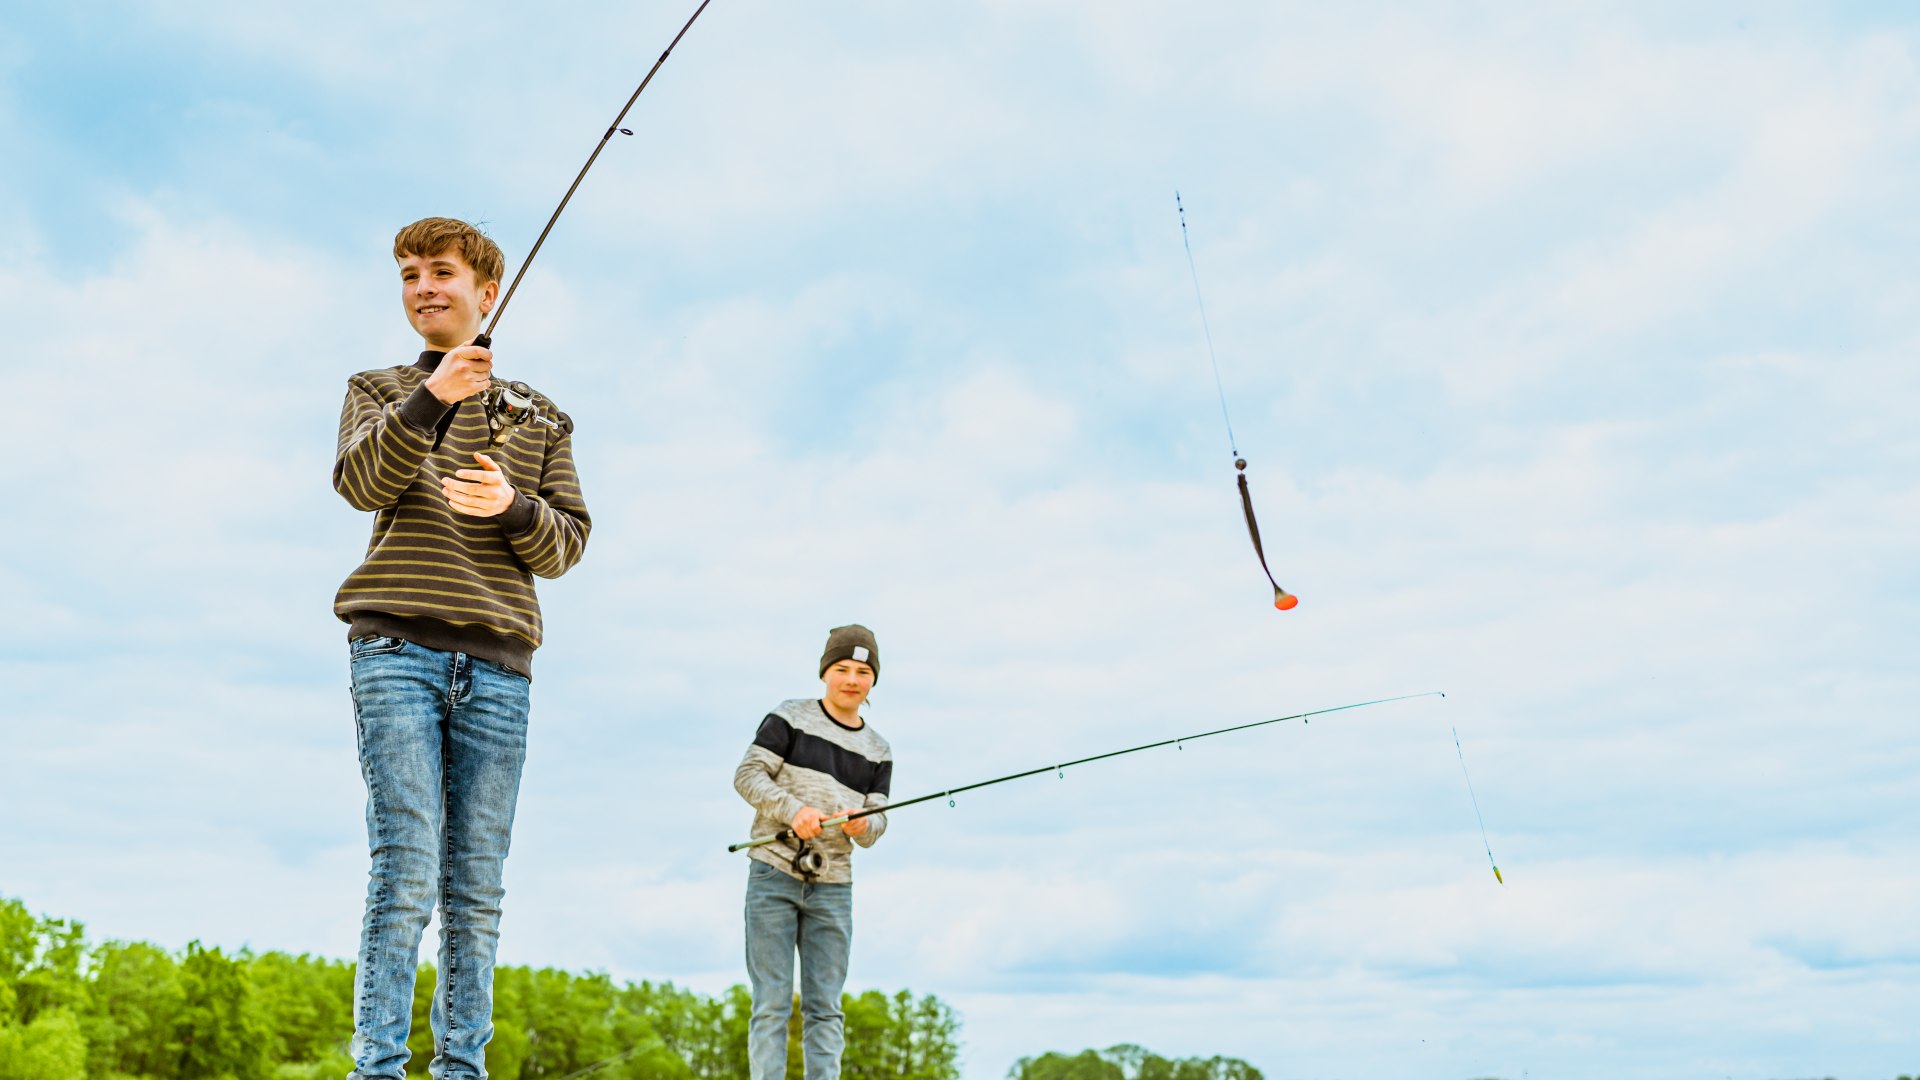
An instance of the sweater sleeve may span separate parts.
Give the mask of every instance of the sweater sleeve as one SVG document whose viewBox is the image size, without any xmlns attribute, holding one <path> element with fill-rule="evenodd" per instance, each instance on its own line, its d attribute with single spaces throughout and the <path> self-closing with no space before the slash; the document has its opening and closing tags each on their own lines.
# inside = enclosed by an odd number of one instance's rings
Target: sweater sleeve
<svg viewBox="0 0 1920 1080">
<path fill-rule="evenodd" d="M 351 506 L 371 512 L 394 505 L 412 482 L 432 448 L 437 423 L 449 409 L 422 386 L 398 403 L 383 404 L 363 375 L 351 377 L 342 409 L 333 474 L 333 486 Z"/>
<path fill-rule="evenodd" d="M 579 562 L 592 527 L 572 455 L 572 435 L 567 433 L 551 441 L 545 450 L 538 493 L 517 491 L 515 501 L 501 517 L 501 525 L 515 554 L 533 575 L 556 579 Z"/>
<path fill-rule="evenodd" d="M 749 747 L 736 770 L 734 784 L 736 791 L 758 811 L 789 823 L 807 804 L 781 787 L 776 780 L 786 763 L 781 751 L 791 743 L 792 729 L 785 719 L 770 713 L 763 721 L 753 743 Z"/>
<path fill-rule="evenodd" d="M 890 794 L 892 763 L 891 758 L 879 764 L 875 771 L 874 790 L 866 792 L 862 805 L 863 809 L 873 809 L 887 806 Z M 862 847 L 871 847 L 885 833 L 887 826 L 887 817 L 883 812 L 867 817 L 868 827 L 862 834 L 850 837 Z"/>
</svg>

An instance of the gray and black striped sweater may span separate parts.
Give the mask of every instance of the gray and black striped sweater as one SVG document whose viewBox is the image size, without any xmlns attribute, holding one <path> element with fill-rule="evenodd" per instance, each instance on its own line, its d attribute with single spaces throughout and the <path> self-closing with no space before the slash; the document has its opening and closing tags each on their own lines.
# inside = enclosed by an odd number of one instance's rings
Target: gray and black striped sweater
<svg viewBox="0 0 1920 1080">
<path fill-rule="evenodd" d="M 734 787 L 756 810 L 751 836 L 774 835 L 787 828 L 798 811 L 810 805 L 830 815 L 842 809 L 887 806 L 893 766 L 890 745 L 866 723 L 854 730 L 833 719 L 818 699 L 796 699 L 783 702 L 765 718 L 735 773 Z M 870 828 L 861 836 L 851 838 L 837 826 L 827 828 L 808 845 L 823 854 L 824 864 L 815 881 L 850 884 L 852 843 L 869 848 L 887 830 L 886 814 L 866 818 Z M 791 866 L 798 845 L 779 842 L 750 849 L 749 856 L 797 877 Z"/>
<path fill-rule="evenodd" d="M 532 654 L 542 641 L 542 620 L 532 576 L 558 577 L 580 560 L 591 526 L 573 461 L 571 437 L 531 423 L 514 429 L 504 445 L 488 450 L 485 411 L 476 397 L 449 408 L 424 387 L 445 353 L 428 351 L 415 364 L 363 372 L 350 377 L 341 415 L 332 483 L 351 506 L 376 513 L 366 558 L 339 588 L 332 610 L 350 626 L 349 636 L 388 635 L 440 650 L 466 652 L 530 676 Z M 503 470 L 518 494 L 507 511 L 490 519 L 455 513 L 442 494 L 440 480 L 460 468 L 478 468 L 474 452 L 486 452 Z"/>
</svg>

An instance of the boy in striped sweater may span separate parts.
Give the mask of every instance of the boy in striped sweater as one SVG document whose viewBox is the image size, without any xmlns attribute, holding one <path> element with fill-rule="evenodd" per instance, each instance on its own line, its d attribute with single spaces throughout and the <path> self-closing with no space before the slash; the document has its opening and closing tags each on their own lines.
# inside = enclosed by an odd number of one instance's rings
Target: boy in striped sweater
<svg viewBox="0 0 1920 1080">
<path fill-rule="evenodd" d="M 857 624 L 832 629 L 820 662 L 823 698 L 787 700 L 766 716 L 734 775 L 735 788 L 756 810 L 751 836 L 766 836 L 790 829 L 799 842 L 778 842 L 752 848 L 745 907 L 747 962 L 754 1004 L 749 1027 L 750 1080 L 783 1080 L 786 1069 L 787 1028 L 793 1000 L 795 950 L 799 951 L 805 1080 L 837 1080 L 844 1043 L 841 996 L 848 968 L 851 933 L 852 845 L 870 847 L 886 830 L 884 813 L 822 829 L 821 820 L 851 811 L 886 806 L 893 761 L 889 745 L 860 714 L 880 668 L 873 632 Z"/>
<path fill-rule="evenodd" d="M 419 941 L 437 900 L 442 920 L 432 1018 L 435 1052 L 430 1071 L 441 1080 L 485 1078 L 485 1046 L 492 1034 L 492 976 L 506 857 L 524 759 L 532 656 L 543 635 L 533 576 L 558 577 L 580 559 L 591 526 L 573 464 L 570 432 L 526 424 L 493 448 L 480 395 L 490 384 L 492 353 L 471 343 L 497 299 L 504 260 L 499 248 L 470 224 L 430 217 L 401 230 L 394 243 L 404 309 L 426 348 L 412 364 L 361 372 L 348 379 L 332 481 L 349 505 L 376 514 L 367 554 L 336 594 L 334 614 L 349 625 L 350 667 L 372 861 L 355 985 L 352 1080 L 404 1080 Z"/>
</svg>

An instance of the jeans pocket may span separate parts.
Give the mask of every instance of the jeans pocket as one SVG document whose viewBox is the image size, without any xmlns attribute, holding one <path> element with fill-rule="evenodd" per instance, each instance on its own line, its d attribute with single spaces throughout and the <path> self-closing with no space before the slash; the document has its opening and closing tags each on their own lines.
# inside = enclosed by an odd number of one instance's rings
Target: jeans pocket
<svg viewBox="0 0 1920 1080">
<path fill-rule="evenodd" d="M 476 657 L 474 661 L 476 666 L 483 665 L 490 670 L 502 676 L 517 680 L 521 682 L 530 684 L 530 676 L 508 667 L 498 662 Z"/>
<path fill-rule="evenodd" d="M 355 638 L 350 641 L 350 658 L 355 659 L 398 652 L 408 643 L 402 638 L 376 635 Z"/>
</svg>

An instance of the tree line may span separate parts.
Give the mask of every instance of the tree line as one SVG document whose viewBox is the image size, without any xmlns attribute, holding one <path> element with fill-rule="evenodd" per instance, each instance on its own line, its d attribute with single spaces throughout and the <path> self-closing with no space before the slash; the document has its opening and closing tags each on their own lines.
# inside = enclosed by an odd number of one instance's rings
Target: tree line
<svg viewBox="0 0 1920 1080">
<path fill-rule="evenodd" d="M 1071 1056 L 1056 1052 L 1020 1059 L 1008 1073 L 1010 1080 L 1265 1080 L 1259 1070 L 1241 1059 L 1217 1056 L 1203 1058 L 1167 1059 L 1134 1044 L 1121 1044 L 1102 1050 L 1088 1049 Z"/>
<path fill-rule="evenodd" d="M 355 968 L 349 961 L 277 952 L 226 951 L 193 943 L 175 953 L 146 942 L 87 941 L 79 921 L 35 916 L 18 900 L 0 898 L 0 1078 L 25 1080 L 338 1080 L 353 1069 L 348 1053 Z M 557 1080 L 605 1061 L 592 1080 L 702 1080 L 747 1077 L 746 1038 L 751 996 L 741 984 L 710 997 L 663 982 L 616 982 L 604 973 L 574 973 L 548 968 L 502 966 L 496 969 L 495 1036 L 488 1049 L 488 1072 L 497 1080 Z M 958 1020 L 946 1003 L 904 991 L 845 994 L 847 1080 L 958 1080 Z M 436 979 L 432 965 L 424 965 L 416 986 L 409 1075 L 425 1076 L 433 1045 L 427 1018 Z M 790 1075 L 801 1076 L 797 1009 L 789 1044 Z"/>
<path fill-rule="evenodd" d="M 355 968 L 350 961 L 276 951 L 231 953 L 194 942 L 175 952 L 146 942 L 88 941 L 81 922 L 32 914 L 21 901 L 0 897 L 0 1080 L 339 1080 L 353 1069 L 349 1053 Z M 493 1080 L 562 1080 L 596 1065 L 589 1080 L 745 1080 L 750 993 L 742 984 L 711 997 L 664 982 L 616 982 L 608 974 L 501 965 L 495 970 L 495 1031 L 486 1059 Z M 952 1008 L 932 995 L 873 991 L 843 995 L 847 1046 L 842 1072 L 846 1080 L 959 1080 L 959 1020 Z M 1020 1059 L 1008 1072 L 1009 1080 L 1263 1080 L 1262 1072 L 1241 1059 L 1218 1056 L 1168 1059 L 1131 1043 L 1073 1054 L 1053 1052 Z M 415 989 L 409 1075 L 424 1076 L 433 1052 L 428 1016 L 437 979 L 433 965 L 422 965 Z M 797 1007 L 789 1036 L 789 1076 L 803 1075 Z"/>
</svg>

